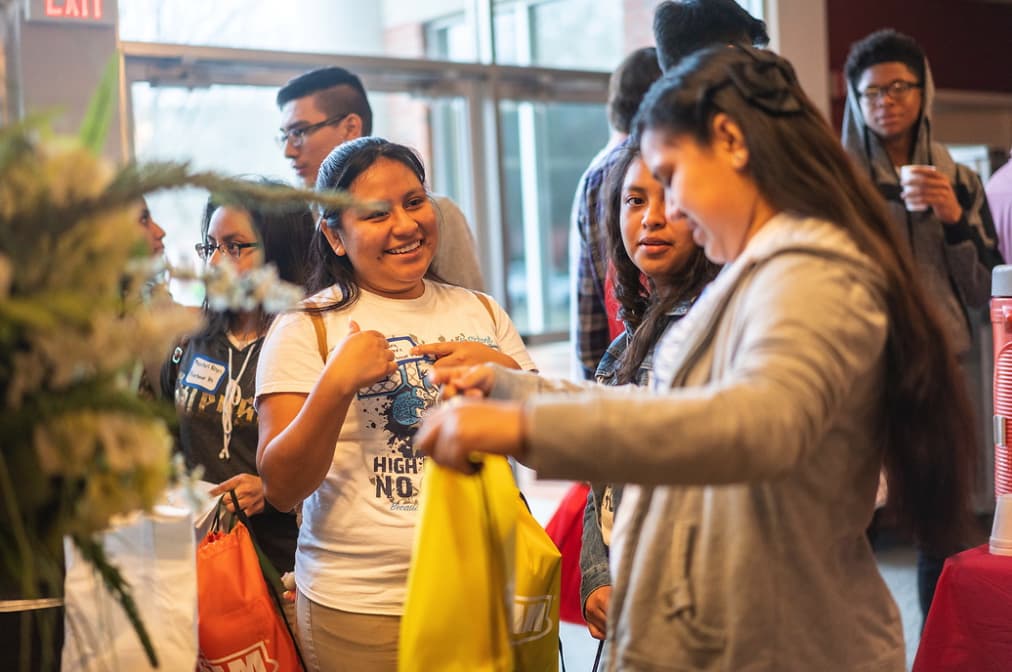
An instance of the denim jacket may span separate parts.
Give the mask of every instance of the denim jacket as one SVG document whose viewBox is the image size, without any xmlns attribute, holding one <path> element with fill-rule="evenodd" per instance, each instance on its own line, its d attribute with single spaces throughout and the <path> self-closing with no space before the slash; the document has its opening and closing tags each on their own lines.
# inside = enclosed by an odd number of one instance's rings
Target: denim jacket
<svg viewBox="0 0 1012 672">
<path fill-rule="evenodd" d="M 605 496 L 607 489 L 611 489 L 613 511 L 617 511 L 621 498 L 623 489 L 621 484 L 592 483 L 584 513 L 583 530 L 580 559 L 581 577 L 580 600 L 584 609 L 589 595 L 598 588 L 611 584 L 608 561 L 608 548 L 603 539 L 601 528 L 601 515 L 597 503 L 606 501 Z M 595 376 L 599 384 L 612 386 L 617 384 L 616 379 L 619 368 L 632 338 L 632 331 L 627 324 L 625 331 L 614 339 L 599 363 Z M 653 366 L 653 350 L 646 355 L 637 372 L 635 383 L 638 387 L 648 385 Z M 683 317 L 692 305 L 692 300 L 677 304 L 668 314 L 669 326 Z"/>
</svg>

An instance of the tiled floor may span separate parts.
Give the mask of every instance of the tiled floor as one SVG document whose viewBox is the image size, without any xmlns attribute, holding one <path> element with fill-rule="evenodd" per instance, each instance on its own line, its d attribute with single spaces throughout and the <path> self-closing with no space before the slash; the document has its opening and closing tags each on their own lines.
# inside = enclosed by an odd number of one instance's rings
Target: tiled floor
<svg viewBox="0 0 1012 672">
<path fill-rule="evenodd" d="M 901 612 L 907 649 L 908 670 L 912 664 L 919 639 L 921 616 L 917 596 L 915 551 L 907 545 L 892 544 L 878 552 L 879 568 L 897 603 Z M 527 495 L 534 515 L 543 525 L 550 518 L 562 496 L 571 484 L 560 481 L 539 481 L 534 478 L 533 472 L 523 471 L 519 474 L 521 486 Z M 597 641 L 591 638 L 584 627 L 563 623 L 560 630 L 567 672 L 591 672 L 597 648 Z M 532 347 L 530 351 L 542 374 L 551 377 L 569 377 L 572 368 L 568 343 Z"/>
</svg>

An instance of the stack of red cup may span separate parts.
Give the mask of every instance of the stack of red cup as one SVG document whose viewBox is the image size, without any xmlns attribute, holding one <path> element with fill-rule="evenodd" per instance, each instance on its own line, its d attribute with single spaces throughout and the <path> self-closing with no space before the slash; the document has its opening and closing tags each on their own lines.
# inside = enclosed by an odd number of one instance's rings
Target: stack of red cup
<svg viewBox="0 0 1012 672">
<path fill-rule="evenodd" d="M 995 459 L 994 468 L 995 498 L 1012 493 L 1012 451 L 1009 446 L 1012 436 L 1012 265 L 1001 265 L 992 270 L 992 295 L 990 314 L 992 324 L 994 351 L 994 378 L 993 382 Z"/>
</svg>

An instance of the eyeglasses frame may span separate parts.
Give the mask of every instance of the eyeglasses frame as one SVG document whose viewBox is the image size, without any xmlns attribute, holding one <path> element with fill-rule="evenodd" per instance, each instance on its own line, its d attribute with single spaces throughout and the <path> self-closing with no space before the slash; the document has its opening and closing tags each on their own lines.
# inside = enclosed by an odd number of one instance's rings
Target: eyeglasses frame
<svg viewBox="0 0 1012 672">
<path fill-rule="evenodd" d="M 884 96 L 894 101 L 904 100 L 910 93 L 913 89 L 923 89 L 923 84 L 900 79 L 896 79 L 884 86 L 869 86 L 863 91 L 857 92 L 860 98 L 870 104 L 876 103 Z"/>
<path fill-rule="evenodd" d="M 237 242 L 230 241 L 218 243 L 212 246 L 210 243 L 199 243 L 195 244 L 194 248 L 199 258 L 204 261 L 208 261 L 213 255 L 215 251 L 220 251 L 226 254 L 234 260 L 238 260 L 242 255 L 243 250 L 260 247 L 260 242 Z M 235 250 L 234 254 L 231 249 Z"/>
<path fill-rule="evenodd" d="M 280 129 L 281 133 L 275 138 L 281 148 L 285 148 L 289 142 L 295 148 L 300 148 L 304 144 L 306 136 L 326 126 L 338 124 L 353 113 L 351 112 L 346 112 L 316 123 L 287 130 Z"/>
</svg>

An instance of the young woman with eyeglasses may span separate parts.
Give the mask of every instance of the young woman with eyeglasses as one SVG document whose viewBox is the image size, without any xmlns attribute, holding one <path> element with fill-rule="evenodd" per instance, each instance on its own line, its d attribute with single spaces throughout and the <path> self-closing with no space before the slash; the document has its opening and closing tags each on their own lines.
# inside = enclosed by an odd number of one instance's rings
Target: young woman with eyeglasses
<svg viewBox="0 0 1012 672">
<path fill-rule="evenodd" d="M 297 533 L 296 516 L 290 511 L 280 512 L 264 500 L 262 483 L 256 468 L 258 420 L 253 402 L 255 373 L 265 335 L 273 317 L 259 310 L 221 313 L 209 311 L 205 302 L 206 327 L 180 345 L 162 367 L 161 386 L 163 395 L 174 400 L 179 421 L 178 444 L 190 469 L 200 466 L 204 469 L 203 479 L 219 485 L 210 494 L 219 495 L 235 488 L 241 508 L 250 516 L 255 536 L 279 574 L 293 570 Z M 220 205 L 208 200 L 201 225 L 201 242 L 196 245 L 197 254 L 206 264 L 215 265 L 228 259 L 241 275 L 265 264 L 275 264 L 281 279 L 305 287 L 306 259 L 314 225 L 307 206 L 295 206 L 285 211 L 265 211 Z"/>
<path fill-rule="evenodd" d="M 533 369 L 533 364 L 510 318 L 489 296 L 436 281 L 429 272 L 440 237 L 437 214 L 425 184 L 425 169 L 413 150 L 372 136 L 349 141 L 332 151 L 321 165 L 316 189 L 345 189 L 362 202 L 361 207 L 324 211 L 312 243 L 310 291 L 302 310 L 282 315 L 271 327 L 257 371 L 256 401 L 260 419 L 259 465 L 267 499 L 284 511 L 303 500 L 303 518 L 296 560 L 298 630 L 308 664 L 317 669 L 396 671 L 399 630 L 425 463 L 412 446 L 417 425 L 438 399 L 438 389 L 428 378 L 432 370 L 455 364 L 494 362 L 513 368 Z"/>
</svg>

